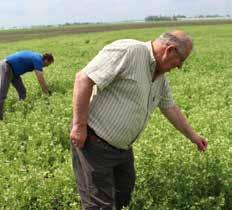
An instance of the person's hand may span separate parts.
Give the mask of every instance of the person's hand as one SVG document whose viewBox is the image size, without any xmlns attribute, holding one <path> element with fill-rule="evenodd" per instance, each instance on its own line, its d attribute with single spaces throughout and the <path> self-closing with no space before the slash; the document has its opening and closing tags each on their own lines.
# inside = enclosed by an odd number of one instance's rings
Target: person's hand
<svg viewBox="0 0 232 210">
<path fill-rule="evenodd" d="M 51 96 L 52 94 L 52 92 L 49 88 L 48 93 L 48 95 Z"/>
<path fill-rule="evenodd" d="M 46 93 L 42 92 L 41 94 L 42 98 L 47 98 L 49 95 Z"/>
<path fill-rule="evenodd" d="M 42 91 L 42 95 L 43 97 L 47 97 L 51 95 L 51 93 L 48 89 L 47 91 Z"/>
<path fill-rule="evenodd" d="M 74 125 L 71 130 L 70 135 L 70 139 L 75 146 L 80 149 L 84 147 L 84 144 L 86 140 L 87 136 L 87 128 L 86 126 L 80 127 Z"/>
<path fill-rule="evenodd" d="M 199 151 L 205 151 L 207 149 L 208 143 L 206 139 L 200 136 L 197 136 L 193 138 L 192 141 L 193 143 L 197 145 Z"/>
</svg>

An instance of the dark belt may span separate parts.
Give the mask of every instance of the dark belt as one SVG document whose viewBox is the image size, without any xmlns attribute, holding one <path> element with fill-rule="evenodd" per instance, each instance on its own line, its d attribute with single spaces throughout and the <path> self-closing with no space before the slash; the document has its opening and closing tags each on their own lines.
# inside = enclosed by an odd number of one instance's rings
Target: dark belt
<svg viewBox="0 0 232 210">
<path fill-rule="evenodd" d="M 89 126 L 87 126 L 87 130 L 88 136 L 90 138 L 87 138 L 91 141 L 97 141 L 98 139 L 102 141 L 102 142 L 106 144 L 110 147 L 115 150 L 117 150 L 121 152 L 125 152 L 127 150 L 117 148 L 108 143 L 108 142 L 97 135 L 93 129 Z"/>
</svg>

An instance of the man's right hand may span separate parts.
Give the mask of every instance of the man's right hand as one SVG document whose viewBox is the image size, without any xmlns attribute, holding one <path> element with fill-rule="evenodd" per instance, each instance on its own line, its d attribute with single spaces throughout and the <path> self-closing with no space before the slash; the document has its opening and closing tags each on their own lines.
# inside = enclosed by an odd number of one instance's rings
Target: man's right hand
<svg viewBox="0 0 232 210">
<path fill-rule="evenodd" d="M 47 89 L 48 90 L 42 90 L 42 95 L 45 96 L 51 96 L 52 94 L 51 90 Z"/>
<path fill-rule="evenodd" d="M 86 140 L 87 136 L 87 126 L 85 126 L 79 127 L 74 125 L 71 130 L 70 135 L 70 139 L 75 146 L 80 149 L 84 147 L 84 144 Z"/>
<path fill-rule="evenodd" d="M 45 95 L 49 95 L 47 96 L 51 95 L 50 92 L 49 88 L 47 84 L 43 75 L 43 72 L 39 71 L 40 70 L 35 70 L 35 74 L 40 85 L 42 90 L 42 94 Z"/>
</svg>

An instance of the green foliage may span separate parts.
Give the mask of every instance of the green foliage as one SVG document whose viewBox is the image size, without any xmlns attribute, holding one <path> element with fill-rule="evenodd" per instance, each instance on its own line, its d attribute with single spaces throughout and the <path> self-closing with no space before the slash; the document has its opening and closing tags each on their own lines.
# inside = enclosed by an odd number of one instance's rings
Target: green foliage
<svg viewBox="0 0 232 210">
<path fill-rule="evenodd" d="M 232 131 L 232 97 L 231 58 L 231 25 L 216 26 L 182 27 L 195 38 L 195 49 L 181 71 L 170 73 L 169 78 L 176 103 L 180 106 L 194 128 L 209 140 L 209 150 L 202 154 L 197 151 L 196 147 L 174 130 L 161 115 L 158 111 L 153 114 L 146 129 L 134 147 L 136 163 L 137 180 L 132 202 L 128 209 L 135 210 L 173 209 L 208 210 L 231 209 L 232 203 L 232 166 L 232 151 L 231 147 Z M 154 38 L 161 33 L 170 29 L 164 28 L 150 29 L 132 30 L 58 37 L 45 40 L 22 41 L 13 43 L 0 44 L 0 57 L 3 58 L 7 55 L 18 50 L 29 49 L 41 52 L 52 52 L 55 57 L 55 63 L 44 71 L 53 93 L 51 97 L 41 97 L 40 89 L 33 74 L 22 76 L 28 91 L 28 96 L 25 102 L 18 102 L 14 88 L 10 89 L 5 106 L 5 119 L 0 125 L 0 209 L 81 209 L 72 170 L 68 136 L 71 119 L 71 101 L 74 78 L 77 70 L 83 68 L 88 62 L 104 45 L 121 38 L 133 38 L 145 41 Z"/>
</svg>

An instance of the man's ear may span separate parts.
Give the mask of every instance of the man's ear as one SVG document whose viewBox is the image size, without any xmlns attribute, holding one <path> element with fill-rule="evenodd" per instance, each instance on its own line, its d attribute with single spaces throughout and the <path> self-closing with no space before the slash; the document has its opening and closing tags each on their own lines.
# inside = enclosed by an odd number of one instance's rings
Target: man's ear
<svg viewBox="0 0 232 210">
<path fill-rule="evenodd" d="M 167 45 L 164 51 L 164 56 L 167 58 L 169 58 L 170 55 L 172 55 L 176 47 L 174 46 L 176 45 L 170 44 L 168 45 Z"/>
<path fill-rule="evenodd" d="M 172 44 L 171 44 L 167 46 L 166 49 L 169 54 L 173 52 L 174 49 L 175 51 L 176 46 Z"/>
</svg>

